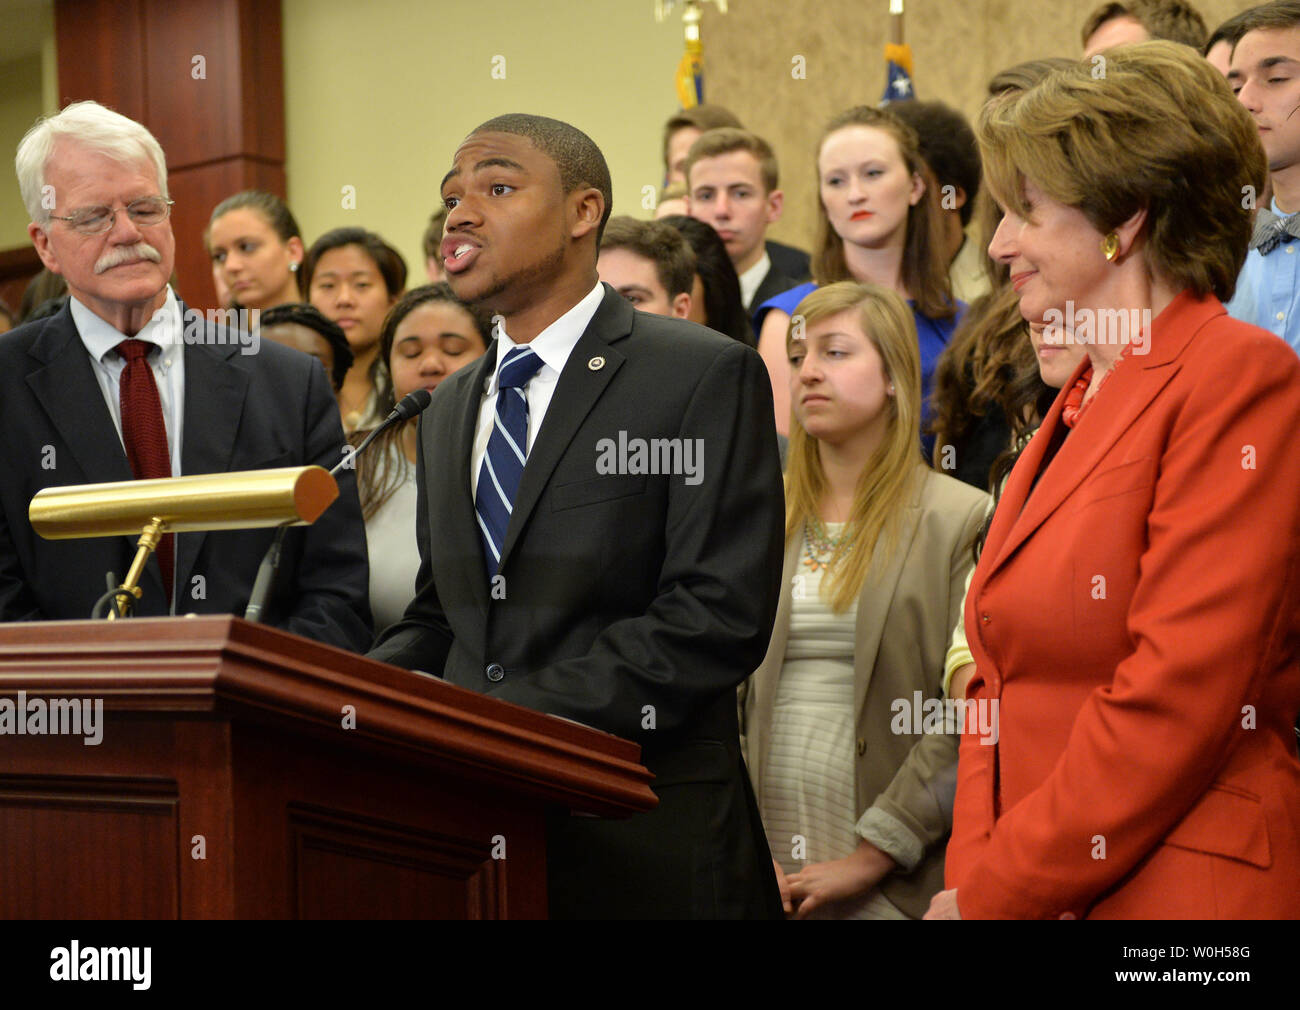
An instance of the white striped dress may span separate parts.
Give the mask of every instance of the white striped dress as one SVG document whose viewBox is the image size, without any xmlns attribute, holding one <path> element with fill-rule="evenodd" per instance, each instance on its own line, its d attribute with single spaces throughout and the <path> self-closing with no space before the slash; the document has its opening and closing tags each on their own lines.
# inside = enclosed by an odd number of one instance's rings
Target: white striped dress
<svg viewBox="0 0 1300 1010">
<path fill-rule="evenodd" d="M 820 591 L 825 567 L 813 572 L 804 562 L 807 544 L 801 545 L 799 574 L 804 576 L 802 592 L 793 598 L 786 651 L 777 686 L 764 773 L 758 798 L 772 853 L 787 875 L 798 871 L 804 864 L 841 859 L 852 853 L 860 840 L 854 829 L 860 815 L 855 796 L 855 762 L 854 658 L 857 600 L 844 614 L 835 614 Z M 827 909 L 827 918 L 904 918 L 894 906 L 877 892 Z M 824 523 L 829 538 L 840 536 L 843 523 Z"/>
</svg>

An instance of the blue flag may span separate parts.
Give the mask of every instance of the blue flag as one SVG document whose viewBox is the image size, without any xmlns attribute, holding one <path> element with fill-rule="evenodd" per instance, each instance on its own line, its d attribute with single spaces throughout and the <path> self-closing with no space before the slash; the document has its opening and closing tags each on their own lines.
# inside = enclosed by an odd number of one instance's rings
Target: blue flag
<svg viewBox="0 0 1300 1010">
<path fill-rule="evenodd" d="M 891 43 L 886 45 L 887 77 L 885 88 L 881 103 L 906 100 L 915 98 L 912 77 L 912 55 L 909 44 L 900 45 Z"/>
</svg>

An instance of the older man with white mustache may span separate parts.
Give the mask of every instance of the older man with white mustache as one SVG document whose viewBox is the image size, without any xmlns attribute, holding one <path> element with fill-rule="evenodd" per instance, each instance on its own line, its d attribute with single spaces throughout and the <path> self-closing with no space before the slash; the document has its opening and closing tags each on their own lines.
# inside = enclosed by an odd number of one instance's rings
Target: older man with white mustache
<svg viewBox="0 0 1300 1010">
<path fill-rule="evenodd" d="M 133 245 L 116 247 L 105 252 L 95 264 L 94 272 L 98 275 L 114 267 L 142 260 L 146 260 L 155 263 L 161 263 L 161 253 L 147 242 L 142 241 Z"/>
<path fill-rule="evenodd" d="M 104 588 L 104 572 L 125 573 L 134 544 L 126 537 L 51 543 L 36 536 L 27 519 L 28 501 L 43 487 L 310 464 L 333 466 L 345 442 L 331 388 L 318 361 L 269 341 L 254 354 L 237 355 L 242 335 L 185 308 L 169 285 L 175 258 L 164 155 L 155 137 L 141 125 L 93 102 L 79 102 L 34 126 L 20 142 L 15 163 L 33 242 L 45 267 L 66 280 L 70 296 L 62 311 L 9 332 L 0 339 L 0 428 L 7 433 L 0 451 L 0 620 L 86 618 Z M 268 622 L 340 647 L 361 650 L 370 643 L 365 541 L 352 471 L 342 472 L 339 499 L 315 525 L 286 536 L 279 582 L 264 610 Z M 145 593 L 134 609 L 141 615 L 243 612 L 271 530 L 165 535 L 140 582 Z"/>
</svg>

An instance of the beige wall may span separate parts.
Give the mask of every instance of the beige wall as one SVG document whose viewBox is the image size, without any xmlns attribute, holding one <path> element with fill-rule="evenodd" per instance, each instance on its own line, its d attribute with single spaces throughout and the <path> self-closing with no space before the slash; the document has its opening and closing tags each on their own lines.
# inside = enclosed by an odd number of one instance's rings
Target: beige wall
<svg viewBox="0 0 1300 1010">
<path fill-rule="evenodd" d="M 530 111 L 566 119 L 588 132 L 604 150 L 613 172 L 615 211 L 644 217 L 642 189 L 660 183 L 660 126 L 677 105 L 673 79 L 682 48 L 680 19 L 657 25 L 650 0 L 509 0 L 490 6 L 438 0 L 283 0 L 289 197 L 308 240 L 331 227 L 357 223 L 381 232 L 406 256 L 414 279 L 423 279 L 419 239 L 455 146 L 474 125 L 502 111 Z M 706 81 L 709 99 L 726 105 L 774 143 L 781 161 L 788 210 L 773 235 L 808 245 L 816 208 L 812 149 L 824 121 L 849 104 L 877 102 L 883 87 L 883 45 L 889 25 L 886 0 L 731 0 L 728 15 L 705 5 Z M 1094 0 L 907 0 L 906 34 L 915 58 L 915 79 L 921 98 L 942 99 L 974 116 L 988 77 L 1006 65 L 1043 55 L 1079 55 L 1078 31 Z M 22 31 L 44 38 L 42 57 L 26 55 L 0 63 L 0 149 L 10 153 L 37 115 L 54 107 L 53 28 L 48 3 L 24 4 Z M 9 167 L 11 183 L 0 187 L 0 248 L 27 244 L 26 220 Z M 1249 4 L 1239 0 L 1196 0 L 1211 27 Z M 356 187 L 356 210 L 342 208 L 343 186 Z M 795 56 L 804 58 L 806 79 L 792 77 Z M 493 59 L 504 56 L 504 79 L 493 78 Z"/>
<path fill-rule="evenodd" d="M 887 0 L 732 0 L 725 16 L 707 4 L 703 30 L 710 100 L 727 105 L 746 125 L 771 141 L 780 159 L 787 211 L 769 234 L 807 247 L 812 238 L 816 216 L 814 146 L 827 119 L 850 105 L 878 103 L 885 87 L 883 49 L 890 27 Z M 988 80 L 996 71 L 1021 61 L 1050 56 L 1081 56 L 1081 25 L 1100 0 L 906 0 L 905 34 L 914 58 L 914 80 L 919 98 L 944 101 L 972 117 L 976 114 Z M 1238 0 L 1192 0 L 1212 31 L 1222 20 L 1255 4 Z M 795 57 L 803 57 L 807 79 L 794 78 Z"/>
<path fill-rule="evenodd" d="M 44 111 L 41 55 L 33 54 L 0 63 L 0 148 L 4 153 L 4 160 L 0 164 L 0 173 L 7 173 L 7 184 L 0 186 L 0 250 L 29 244 L 26 228 L 29 220 L 21 199 L 13 168 L 13 156 L 22 137 Z"/>
<path fill-rule="evenodd" d="M 514 0 L 493 4 L 383 0 L 283 0 L 289 199 L 308 241 L 330 228 L 356 224 L 379 232 L 405 255 L 415 284 L 425 279 L 419 241 L 457 144 L 480 122 L 505 112 L 530 112 L 566 120 L 587 132 L 604 151 L 614 178 L 614 212 L 650 216 L 642 207 L 642 188 L 661 182 L 660 125 L 677 106 L 673 77 L 683 47 L 680 21 L 656 24 L 651 0 Z M 355 186 L 356 210 L 342 208 L 344 186 Z M 504 67 L 504 78 L 492 77 L 496 57 L 495 67 Z"/>
</svg>

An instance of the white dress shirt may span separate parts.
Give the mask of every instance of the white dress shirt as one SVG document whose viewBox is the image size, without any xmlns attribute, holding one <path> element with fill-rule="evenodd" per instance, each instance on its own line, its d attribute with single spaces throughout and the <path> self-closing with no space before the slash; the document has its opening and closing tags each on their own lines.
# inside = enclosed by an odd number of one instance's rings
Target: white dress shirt
<svg viewBox="0 0 1300 1010">
<path fill-rule="evenodd" d="M 748 309 L 751 304 L 758 289 L 771 269 L 771 259 L 765 250 L 760 260 L 738 277 L 742 303 Z"/>
<path fill-rule="evenodd" d="M 148 359 L 158 391 L 168 442 L 173 477 L 181 475 L 181 445 L 184 398 L 184 350 L 182 320 L 177 299 L 169 285 L 163 305 L 134 338 L 158 345 L 160 350 L 149 352 Z M 122 437 L 120 381 L 126 362 L 113 348 L 128 338 L 72 296 L 70 300 L 70 310 L 81 339 L 91 359 L 93 371 L 121 441 Z"/>
<path fill-rule="evenodd" d="M 528 425 L 525 455 L 530 453 L 544 419 L 560 375 L 574 347 L 595 314 L 604 296 L 604 288 L 598 281 L 593 290 L 568 311 L 543 330 L 528 344 L 543 362 L 525 388 L 528 410 Z M 484 387 L 471 459 L 471 494 L 476 495 L 479 474 L 494 424 L 500 365 L 505 356 L 517 346 L 508 336 L 502 321 L 498 324 L 497 355 L 492 371 Z"/>
</svg>

